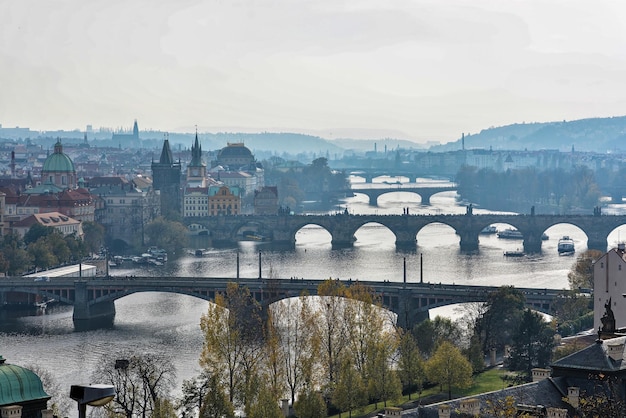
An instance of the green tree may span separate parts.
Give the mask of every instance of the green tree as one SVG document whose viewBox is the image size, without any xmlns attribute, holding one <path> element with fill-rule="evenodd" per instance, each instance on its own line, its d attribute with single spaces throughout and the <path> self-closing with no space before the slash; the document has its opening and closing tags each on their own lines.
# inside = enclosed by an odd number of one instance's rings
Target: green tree
<svg viewBox="0 0 626 418">
<path fill-rule="evenodd" d="M 4 235 L 2 242 L 1 251 L 9 266 L 5 269 L 7 274 L 13 276 L 19 275 L 24 271 L 29 269 L 32 262 L 32 257 L 26 250 L 22 239 L 16 234 L 11 233 Z"/>
<path fill-rule="evenodd" d="M 188 246 L 188 239 L 187 230 L 183 224 L 179 222 L 167 220 L 163 217 L 159 217 L 145 226 L 145 235 L 149 244 L 164 249 L 170 253 L 181 253 L 182 249 Z"/>
<path fill-rule="evenodd" d="M 178 402 L 177 408 L 181 413 L 181 418 L 195 418 L 202 408 L 204 399 L 209 390 L 214 390 L 215 388 L 210 388 L 211 380 L 212 374 L 206 370 L 203 370 L 201 374 L 188 380 L 184 380 L 182 386 L 182 396 Z"/>
<path fill-rule="evenodd" d="M 593 290 L 594 286 L 593 273 L 593 263 L 605 254 L 598 250 L 588 250 L 578 256 L 568 275 L 568 279 L 571 290 L 578 291 L 581 289 L 589 289 Z"/>
<path fill-rule="evenodd" d="M 28 247 L 28 252 L 31 258 L 36 269 L 43 270 L 47 269 L 58 264 L 58 261 L 54 254 L 52 253 L 48 244 L 44 238 L 32 243 Z"/>
<path fill-rule="evenodd" d="M 517 323 L 524 309 L 525 299 L 523 293 L 512 286 L 502 286 L 497 290 L 492 292 L 488 295 L 485 310 L 480 318 L 476 321 L 476 335 L 481 337 L 484 352 L 488 352 L 491 348 L 502 349 L 511 342 L 512 331 Z"/>
<path fill-rule="evenodd" d="M 103 226 L 95 222 L 87 221 L 83 221 L 82 225 L 83 233 L 83 239 L 86 247 L 86 251 L 93 254 L 98 252 L 104 243 L 105 230 Z"/>
<path fill-rule="evenodd" d="M 55 232 L 55 229 L 52 227 L 42 225 L 39 223 L 34 223 L 24 235 L 23 240 L 26 246 L 37 241 L 41 238 L 45 237 Z"/>
<path fill-rule="evenodd" d="M 443 341 L 439 346 L 433 355 L 426 363 L 426 374 L 429 381 L 440 384 L 443 387 L 447 387 L 448 399 L 452 399 L 452 388 L 458 388 L 460 389 L 469 387 L 472 383 L 472 368 L 470 363 L 462 354 L 460 350 L 448 341 Z"/>
<path fill-rule="evenodd" d="M 532 368 L 537 367 L 545 367 L 549 364 L 554 346 L 554 330 L 551 329 L 541 314 L 534 312 L 529 309 L 525 309 L 520 322 L 513 335 L 513 342 L 509 362 L 510 369 L 524 371 L 528 380 L 530 380 L 532 373 Z"/>
<path fill-rule="evenodd" d="M 436 316 L 434 320 L 427 319 L 414 326 L 413 332 L 417 342 L 420 351 L 424 356 L 429 357 L 439 344 L 443 341 L 448 341 L 459 346 L 463 340 L 463 332 L 457 323 L 448 318 Z"/>
</svg>

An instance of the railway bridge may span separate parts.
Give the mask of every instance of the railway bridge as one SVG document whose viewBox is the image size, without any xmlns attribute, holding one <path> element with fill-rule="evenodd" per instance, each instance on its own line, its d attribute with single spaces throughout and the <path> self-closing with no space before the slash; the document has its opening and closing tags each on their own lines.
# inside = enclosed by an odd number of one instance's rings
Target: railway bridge
<svg viewBox="0 0 626 418">
<path fill-rule="evenodd" d="M 324 280 L 264 279 L 256 279 L 181 277 L 122 277 L 111 276 L 100 278 L 76 278 L 68 277 L 52 278 L 47 282 L 34 282 L 23 277 L 8 277 L 0 281 L 0 301 L 4 300 L 7 293 L 18 292 L 30 294 L 38 298 L 53 299 L 67 305 L 73 305 L 73 321 L 77 330 L 112 324 L 115 316 L 115 301 L 128 295 L 140 292 L 166 292 L 188 295 L 212 302 L 217 294 L 225 292 L 228 284 L 234 282 L 249 289 L 252 297 L 260 303 L 264 310 L 273 303 L 282 299 L 301 296 L 304 292 L 309 295 L 316 295 L 318 287 Z M 485 301 L 489 293 L 498 288 L 493 286 L 478 286 L 422 283 L 390 282 L 374 282 L 366 281 L 361 283 L 371 287 L 380 298 L 383 306 L 397 315 L 397 324 L 405 328 L 428 318 L 429 309 L 456 303 L 477 302 Z M 554 300 L 565 291 L 550 289 L 518 288 L 525 295 L 527 307 L 546 313 L 551 313 Z M 341 281 L 348 287 L 357 282 Z"/>
</svg>

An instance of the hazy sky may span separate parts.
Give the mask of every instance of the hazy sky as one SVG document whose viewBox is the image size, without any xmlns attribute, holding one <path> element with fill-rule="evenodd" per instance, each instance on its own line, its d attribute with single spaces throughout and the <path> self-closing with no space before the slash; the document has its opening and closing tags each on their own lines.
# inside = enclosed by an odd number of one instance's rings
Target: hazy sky
<svg viewBox="0 0 626 418">
<path fill-rule="evenodd" d="M 88 123 L 95 127 L 130 128 L 136 118 L 141 129 L 192 131 L 197 124 L 200 131 L 285 131 L 313 133 L 328 138 L 346 137 L 377 138 L 389 136 L 419 141 L 450 141 L 485 128 L 519 122 L 548 121 L 626 115 L 626 3 L 622 0 L 244 0 L 4 0 L 0 2 L 0 123 L 4 127 L 20 126 L 35 129 L 84 129 Z"/>
</svg>

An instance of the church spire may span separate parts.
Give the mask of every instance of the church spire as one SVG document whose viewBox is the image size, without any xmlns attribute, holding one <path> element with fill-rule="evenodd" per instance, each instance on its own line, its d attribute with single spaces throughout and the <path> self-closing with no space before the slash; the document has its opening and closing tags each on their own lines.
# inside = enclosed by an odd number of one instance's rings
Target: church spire
<svg viewBox="0 0 626 418">
<path fill-rule="evenodd" d="M 194 144 L 192 146 L 191 150 L 192 158 L 190 164 L 191 166 L 195 166 L 197 167 L 202 166 L 201 153 L 202 155 L 201 147 L 199 143 L 198 134 L 196 128 L 196 132 Z"/>
<path fill-rule="evenodd" d="M 172 153 L 170 148 L 168 136 L 167 138 L 166 136 L 163 146 L 159 162 L 161 164 L 166 164 L 170 165 L 174 163 Z"/>
</svg>

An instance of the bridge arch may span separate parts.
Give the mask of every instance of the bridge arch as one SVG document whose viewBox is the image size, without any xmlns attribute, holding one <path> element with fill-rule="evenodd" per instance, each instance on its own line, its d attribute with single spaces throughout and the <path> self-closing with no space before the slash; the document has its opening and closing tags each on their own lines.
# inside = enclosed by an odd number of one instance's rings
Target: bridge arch
<svg viewBox="0 0 626 418">
<path fill-rule="evenodd" d="M 379 222 L 366 222 L 356 229 L 353 235 L 355 238 L 355 246 L 360 246 L 367 245 L 368 241 L 371 242 L 371 239 L 367 239 L 369 234 L 376 229 L 376 243 L 385 242 L 389 241 L 394 246 L 397 238 L 395 233 L 387 226 Z"/>
</svg>

